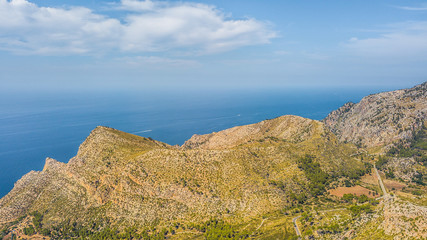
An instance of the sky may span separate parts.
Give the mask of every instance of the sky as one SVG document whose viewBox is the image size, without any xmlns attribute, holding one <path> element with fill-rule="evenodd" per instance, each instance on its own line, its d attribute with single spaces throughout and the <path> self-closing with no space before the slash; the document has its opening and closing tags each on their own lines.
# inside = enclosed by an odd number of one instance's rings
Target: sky
<svg viewBox="0 0 427 240">
<path fill-rule="evenodd" d="M 0 91 L 89 90 L 187 89 L 191 88 L 246 89 L 304 87 L 356 87 L 408 87 L 427 81 L 427 1 L 397 1 L 393 0 L 353 1 L 309 1 L 209 0 L 191 1 L 148 1 L 128 0 L 114 1 L 68 0 L 0 0 Z"/>
</svg>

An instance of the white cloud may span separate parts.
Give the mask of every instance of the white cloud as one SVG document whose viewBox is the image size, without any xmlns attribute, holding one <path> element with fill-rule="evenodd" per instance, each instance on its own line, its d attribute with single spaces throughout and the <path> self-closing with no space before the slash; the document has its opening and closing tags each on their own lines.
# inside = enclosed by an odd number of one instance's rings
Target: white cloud
<svg viewBox="0 0 427 240">
<path fill-rule="evenodd" d="M 356 55 L 375 58 L 383 58 L 389 60 L 393 59 L 400 60 L 427 60 L 427 22 L 421 21 L 415 22 L 407 22 L 394 24 L 389 26 L 385 29 L 381 30 L 382 33 L 377 36 L 369 38 L 362 38 L 362 39 L 355 37 L 351 38 L 344 46 Z"/>
<path fill-rule="evenodd" d="M 194 54 L 203 54 L 227 51 L 244 46 L 269 43 L 276 35 L 266 23 L 253 19 L 232 19 L 213 6 L 202 4 L 180 2 L 175 3 L 152 1 L 122 0 L 117 9 L 125 10 L 125 17 L 121 19 L 95 13 L 90 9 L 83 7 L 60 8 L 56 7 L 41 7 L 25 0 L 0 0 L 0 49 L 22 54 L 44 54 L 48 55 L 75 54 L 95 54 L 118 50 L 124 52 L 158 52 L 172 50 L 190 52 Z"/>
<path fill-rule="evenodd" d="M 136 0 L 122 0 L 121 3 L 121 5 L 117 8 L 120 9 L 134 11 L 145 11 L 154 10 L 159 5 L 154 2 L 149 0 L 142 1 Z"/>
</svg>

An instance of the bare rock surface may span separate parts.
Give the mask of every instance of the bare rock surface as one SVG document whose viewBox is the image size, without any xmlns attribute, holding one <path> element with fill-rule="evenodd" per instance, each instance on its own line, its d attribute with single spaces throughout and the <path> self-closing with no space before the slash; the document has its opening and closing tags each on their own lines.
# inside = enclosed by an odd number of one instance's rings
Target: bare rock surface
<svg viewBox="0 0 427 240">
<path fill-rule="evenodd" d="M 365 147 L 373 147 L 386 145 L 399 140 L 411 138 L 415 131 L 419 130 L 427 117 L 427 82 L 412 88 L 375 94 L 365 97 L 358 103 L 348 103 L 337 110 L 330 113 L 323 121 L 326 127 L 336 134 L 340 141 L 346 141 L 355 143 L 357 145 Z"/>
</svg>

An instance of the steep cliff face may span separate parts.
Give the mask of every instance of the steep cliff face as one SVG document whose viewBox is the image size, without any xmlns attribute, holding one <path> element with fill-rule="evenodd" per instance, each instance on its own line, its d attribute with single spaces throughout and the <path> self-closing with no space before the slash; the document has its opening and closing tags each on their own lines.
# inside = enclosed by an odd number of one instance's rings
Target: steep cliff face
<svg viewBox="0 0 427 240">
<path fill-rule="evenodd" d="M 360 146 L 368 147 L 383 146 L 399 140 L 410 139 L 416 131 L 420 129 L 427 117 L 427 82 L 409 89 L 400 90 L 389 92 L 385 92 L 364 97 L 358 104 L 348 103 L 337 110 L 330 113 L 323 121 L 326 127 L 336 134 L 340 141 L 348 141 Z"/>
</svg>

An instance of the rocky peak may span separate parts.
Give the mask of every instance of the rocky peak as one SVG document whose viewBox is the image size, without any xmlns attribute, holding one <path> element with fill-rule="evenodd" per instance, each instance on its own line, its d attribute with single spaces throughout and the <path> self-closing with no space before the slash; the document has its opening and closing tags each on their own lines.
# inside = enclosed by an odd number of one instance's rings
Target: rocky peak
<svg viewBox="0 0 427 240">
<path fill-rule="evenodd" d="M 127 151 L 148 150 L 158 148 L 169 148 L 170 146 L 164 143 L 158 141 L 124 132 L 112 128 L 101 126 L 99 126 L 94 129 L 86 139 L 80 146 L 76 157 L 73 161 L 80 159 L 88 158 L 98 155 L 102 151 L 108 151 L 119 150 L 123 152 L 123 150 L 127 149 Z"/>
</svg>

